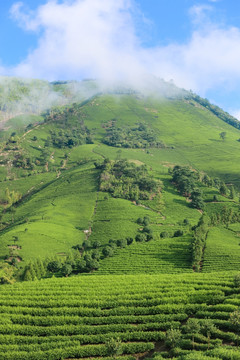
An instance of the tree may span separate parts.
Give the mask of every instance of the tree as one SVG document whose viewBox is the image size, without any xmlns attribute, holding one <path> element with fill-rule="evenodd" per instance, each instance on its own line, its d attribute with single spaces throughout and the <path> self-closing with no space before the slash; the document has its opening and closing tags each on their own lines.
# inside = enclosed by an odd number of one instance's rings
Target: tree
<svg viewBox="0 0 240 360">
<path fill-rule="evenodd" d="M 89 240 L 85 240 L 84 242 L 83 240 L 82 247 L 84 250 L 85 250 L 89 248 L 91 248 L 91 244 Z"/>
<path fill-rule="evenodd" d="M 141 242 L 146 241 L 147 237 L 146 234 L 142 233 L 141 234 L 137 234 L 135 238 L 136 243 L 137 242 Z"/>
<path fill-rule="evenodd" d="M 16 280 L 14 278 L 15 273 L 14 268 L 10 265 L 5 263 L 1 263 L 3 264 L 0 264 L 0 284 L 13 284 Z"/>
<path fill-rule="evenodd" d="M 66 263 L 66 264 L 63 265 L 61 269 L 62 274 L 67 277 L 72 273 L 73 269 L 71 265 Z"/>
<path fill-rule="evenodd" d="M 231 185 L 230 188 L 230 199 L 234 199 L 233 200 L 237 197 L 236 191 L 233 185 Z"/>
<path fill-rule="evenodd" d="M 150 218 L 147 216 L 145 216 L 143 220 L 143 224 L 144 226 L 148 226 L 150 223 Z"/>
<path fill-rule="evenodd" d="M 223 181 L 220 186 L 220 189 L 219 190 L 221 195 L 223 195 L 223 196 L 228 194 L 228 189 L 225 183 Z"/>
<path fill-rule="evenodd" d="M 180 342 L 181 338 L 182 335 L 180 330 L 178 329 L 170 329 L 166 332 L 165 343 L 168 347 L 172 349 L 178 346 Z"/>
<path fill-rule="evenodd" d="M 86 261 L 86 270 L 88 271 L 97 270 L 99 267 L 100 266 L 98 261 L 96 259 L 92 259 L 88 261 Z"/>
<path fill-rule="evenodd" d="M 121 248 L 125 248 L 127 245 L 127 240 L 125 239 L 121 239 L 117 240 L 117 246 Z"/>
<path fill-rule="evenodd" d="M 153 239 L 153 234 L 151 233 L 149 234 L 147 234 L 147 238 L 146 241 L 149 241 Z"/>
<path fill-rule="evenodd" d="M 37 262 L 34 262 L 33 265 L 34 270 L 36 274 L 36 278 L 39 279 L 41 279 L 41 271 L 39 267 Z"/>
<path fill-rule="evenodd" d="M 19 240 L 18 236 L 13 236 L 14 245 L 15 244 L 17 244 L 15 243 Z"/>
<path fill-rule="evenodd" d="M 28 264 L 28 269 L 32 277 L 32 280 L 36 280 L 37 279 L 37 275 L 33 264 L 30 262 L 29 266 Z"/>
<path fill-rule="evenodd" d="M 104 257 L 109 257 L 113 256 L 114 252 L 113 248 L 109 246 L 107 246 L 103 248 L 102 252 Z"/>
<path fill-rule="evenodd" d="M 240 328 L 240 312 L 238 308 L 237 310 L 236 310 L 232 313 L 230 315 L 230 319 L 229 319 L 231 323 L 235 327 L 238 334 L 239 336 Z M 237 348 L 239 344 L 238 336 L 237 339 Z"/>
<path fill-rule="evenodd" d="M 112 338 L 106 341 L 105 346 L 106 344 L 107 355 L 112 356 L 110 357 L 116 358 L 117 355 L 121 355 L 122 353 L 122 346 L 120 338 L 116 337 L 118 338 Z"/>
<path fill-rule="evenodd" d="M 183 236 L 184 232 L 183 234 L 183 231 L 179 229 L 180 230 L 176 230 L 174 233 L 174 237 L 178 237 Z"/>
<path fill-rule="evenodd" d="M 24 273 L 23 281 L 32 281 L 32 277 L 31 274 L 29 270 L 26 270 L 25 275 Z"/>
<path fill-rule="evenodd" d="M 91 254 L 93 259 L 99 260 L 101 256 L 101 254 L 99 250 L 98 249 L 94 249 L 92 252 L 92 254 Z"/>
<path fill-rule="evenodd" d="M 47 270 L 52 273 L 58 273 L 56 272 L 60 271 L 61 267 L 61 263 L 60 262 L 55 260 L 55 261 L 48 262 L 50 263 L 47 266 Z"/>
<path fill-rule="evenodd" d="M 225 132 L 221 132 L 219 135 L 222 140 L 224 141 L 226 137 L 227 133 Z"/>
<path fill-rule="evenodd" d="M 126 238 L 127 242 L 127 245 L 131 245 L 133 242 L 133 238 L 129 237 Z"/>
<path fill-rule="evenodd" d="M 42 260 L 38 258 L 37 260 L 37 264 L 41 275 L 41 278 L 45 276 L 46 275 L 46 271 L 43 264 Z"/>
<path fill-rule="evenodd" d="M 239 273 L 235 275 L 234 280 L 234 286 L 239 288 L 240 286 L 240 273 Z"/>
<path fill-rule="evenodd" d="M 210 338 L 211 336 L 217 329 L 213 322 L 209 319 L 205 319 L 203 323 L 202 322 L 202 327 L 203 333 L 207 335 L 208 341 L 208 350 L 209 348 L 210 342 Z"/>
<path fill-rule="evenodd" d="M 101 245 L 101 241 L 97 240 L 95 240 L 92 245 L 93 248 L 96 249 L 100 247 Z"/>
<path fill-rule="evenodd" d="M 160 237 L 162 238 L 166 238 L 170 237 L 169 233 L 166 231 L 164 231 L 160 233 Z"/>
<path fill-rule="evenodd" d="M 83 258 L 79 258 L 81 259 L 76 260 L 76 268 L 77 272 L 81 273 L 86 271 L 86 262 Z"/>
<path fill-rule="evenodd" d="M 205 205 L 202 197 L 202 192 L 198 189 L 194 189 L 191 194 L 190 199 L 192 200 L 191 205 L 193 208 L 197 208 L 198 209 L 203 210 Z"/>
<path fill-rule="evenodd" d="M 186 324 L 186 331 L 192 335 L 192 346 L 194 350 L 194 336 L 198 334 L 200 331 L 200 327 L 201 329 L 199 321 L 197 319 L 189 318 Z"/>
</svg>

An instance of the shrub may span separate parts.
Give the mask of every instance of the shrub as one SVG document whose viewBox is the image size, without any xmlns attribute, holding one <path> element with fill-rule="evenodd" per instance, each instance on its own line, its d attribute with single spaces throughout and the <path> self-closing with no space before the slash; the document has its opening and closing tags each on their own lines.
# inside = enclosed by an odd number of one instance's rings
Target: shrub
<svg viewBox="0 0 240 360">
<path fill-rule="evenodd" d="M 183 236 L 183 231 L 182 230 L 178 230 L 174 232 L 174 237 L 178 237 Z"/>
<path fill-rule="evenodd" d="M 108 257 L 113 256 L 114 252 L 113 248 L 109 246 L 107 246 L 103 248 L 102 253 L 104 257 Z"/>
<path fill-rule="evenodd" d="M 126 238 L 127 242 L 127 245 L 129 245 L 133 243 L 133 238 L 129 237 Z"/>
<path fill-rule="evenodd" d="M 135 241 L 137 242 L 141 242 L 146 241 L 147 237 L 146 234 L 142 233 L 137 235 L 136 234 Z"/>
<path fill-rule="evenodd" d="M 160 233 L 160 237 L 163 238 L 169 238 L 170 237 L 168 232 L 166 231 L 164 231 Z"/>
<path fill-rule="evenodd" d="M 119 239 L 121 240 L 117 240 L 117 246 L 121 248 L 125 248 L 127 245 L 127 240 L 125 239 Z"/>
<path fill-rule="evenodd" d="M 47 266 L 47 270 L 50 272 L 54 273 L 58 272 L 61 268 L 61 263 L 58 261 L 51 261 L 53 262 L 49 262 L 49 264 Z"/>
<path fill-rule="evenodd" d="M 96 249 L 100 247 L 101 246 L 101 242 L 99 240 L 95 240 L 92 245 L 93 248 Z"/>
</svg>

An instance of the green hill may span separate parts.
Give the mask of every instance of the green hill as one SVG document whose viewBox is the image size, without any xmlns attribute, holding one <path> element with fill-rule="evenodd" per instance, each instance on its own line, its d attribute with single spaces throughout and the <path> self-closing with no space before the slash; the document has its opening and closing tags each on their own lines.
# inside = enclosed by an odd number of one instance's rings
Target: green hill
<svg viewBox="0 0 240 360">
<path fill-rule="evenodd" d="M 93 358 L 112 359 L 115 355 L 126 360 L 151 357 L 156 351 L 155 359 L 172 358 L 179 360 L 204 359 L 238 359 L 238 323 L 231 320 L 238 308 L 238 280 L 233 281 L 240 264 L 239 239 L 240 228 L 239 197 L 240 135 L 238 121 L 222 110 L 196 95 L 160 81 L 161 92 L 151 94 L 121 87 L 104 90 L 95 81 L 51 83 L 8 79 L 0 88 L 0 107 L 2 118 L 2 129 L 0 133 L 0 270 L 0 294 L 1 314 L 0 359 L 68 359 Z M 39 89 L 35 110 L 22 106 Z M 190 318 L 198 319 L 199 332 L 188 329 L 187 323 Z M 55 99 L 42 107 L 43 94 Z M 181 341 L 173 346 L 169 338 L 180 335 Z M 122 348 L 120 353 L 111 353 L 110 346 Z M 9 87 L 9 98 L 5 98 L 4 85 Z"/>
</svg>

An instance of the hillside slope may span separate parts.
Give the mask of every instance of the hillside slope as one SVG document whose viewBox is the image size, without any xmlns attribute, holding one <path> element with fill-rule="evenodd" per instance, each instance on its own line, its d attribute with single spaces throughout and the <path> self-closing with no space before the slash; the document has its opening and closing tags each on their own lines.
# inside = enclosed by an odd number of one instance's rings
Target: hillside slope
<svg viewBox="0 0 240 360">
<path fill-rule="evenodd" d="M 178 272 L 183 270 L 192 271 L 192 238 L 191 227 L 196 226 L 202 214 L 201 210 L 192 208 L 189 199 L 181 195 L 172 182 L 172 175 L 168 172 L 176 165 L 187 166 L 199 172 L 201 179 L 206 173 L 214 180 L 211 185 L 197 184 L 202 192 L 206 207 L 205 212 L 210 215 L 214 212 L 222 211 L 223 206 L 237 210 L 238 206 L 237 194 L 229 200 L 230 186 L 226 195 L 222 197 L 216 184 L 223 181 L 239 186 L 239 130 L 226 123 L 194 99 L 189 100 L 183 97 L 168 98 L 148 96 L 133 92 L 128 94 L 101 94 L 83 102 L 51 109 L 28 125 L 25 129 L 16 127 L 12 133 L 7 130 L 3 132 L 0 157 L 1 164 L 0 173 L 1 187 L 0 194 L 2 207 L 1 258 L 12 258 L 12 248 L 18 243 L 14 256 L 21 262 L 18 266 L 22 267 L 30 259 L 68 253 L 76 244 L 82 244 L 84 240 L 100 241 L 100 252 L 111 240 L 115 241 L 129 237 L 134 239 L 142 230 L 136 219 L 147 216 L 150 220 L 150 229 L 153 236 L 151 243 L 133 244 L 123 250 L 119 249 L 112 258 L 102 260 L 100 272 L 121 272 L 119 265 L 125 256 L 124 251 L 132 259 L 122 272 L 147 271 L 147 263 L 151 264 L 149 272 L 167 271 Z M 157 197 L 155 193 L 152 200 L 141 200 L 139 207 L 131 200 L 114 198 L 99 191 L 99 171 L 95 169 L 94 162 L 101 161 L 107 158 L 113 160 L 126 159 L 137 166 L 146 166 L 150 175 L 161 182 L 161 189 Z M 177 230 L 183 232 L 183 238 L 172 237 Z M 157 262 L 155 266 L 151 258 L 153 252 L 157 253 Z M 19 122 L 17 118 L 11 120 L 13 128 Z M 160 240 L 165 231 L 168 240 Z M 214 196 L 218 196 L 218 202 L 214 201 Z M 145 258 L 141 265 L 141 257 Z M 188 226 L 183 224 L 186 219 Z"/>
</svg>

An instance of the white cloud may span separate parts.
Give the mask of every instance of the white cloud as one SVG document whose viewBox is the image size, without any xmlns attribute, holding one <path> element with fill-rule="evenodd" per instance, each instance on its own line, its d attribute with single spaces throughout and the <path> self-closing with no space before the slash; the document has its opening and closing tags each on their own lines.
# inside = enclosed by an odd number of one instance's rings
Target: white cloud
<svg viewBox="0 0 240 360">
<path fill-rule="evenodd" d="M 140 70 L 140 64 L 135 58 L 138 45 L 138 39 L 135 35 L 134 23 L 130 12 L 131 2 L 127 0 L 105 0 L 104 2 L 100 0 L 79 0 L 75 1 L 66 1 L 62 4 L 59 4 L 55 1 L 50 1 L 46 5 L 39 7 L 35 14 L 31 16 L 21 12 L 21 4 L 18 4 L 12 8 L 11 14 L 18 20 L 24 19 L 25 27 L 28 30 L 34 30 L 45 29 L 41 38 L 40 37 L 38 48 L 33 51 L 25 60 L 14 69 L 15 73 L 26 76 L 45 77 L 52 79 L 61 78 L 63 75 L 68 78 L 95 77 L 103 77 L 107 78 L 118 77 L 125 75 L 131 76 L 132 70 Z"/>
<path fill-rule="evenodd" d="M 208 90 L 216 86 L 222 86 L 233 89 L 240 80 L 240 29 L 235 27 L 228 27 L 215 24 L 210 21 L 209 15 L 213 9 L 213 0 L 211 6 L 205 5 L 194 6 L 190 12 L 194 25 L 194 29 L 188 41 L 184 44 L 170 44 L 164 47 L 143 48 L 141 41 L 136 34 L 133 12 L 137 8 L 133 0 L 67 0 L 60 3 L 52 0 L 41 6 L 34 12 L 24 12 L 22 3 L 16 3 L 11 10 L 12 15 L 27 31 L 39 31 L 40 36 L 38 46 L 25 60 L 13 69 L 9 70 L 11 74 L 28 77 L 46 78 L 51 80 L 64 78 L 73 79 L 79 79 L 86 77 L 113 79 L 126 79 L 134 81 L 141 78 L 144 73 L 151 73 L 169 80 L 173 78 L 177 85 L 195 90 L 203 94 Z"/>
<path fill-rule="evenodd" d="M 236 119 L 240 120 L 240 109 L 235 110 L 237 109 L 231 111 L 232 117 L 233 115 Z"/>
</svg>

